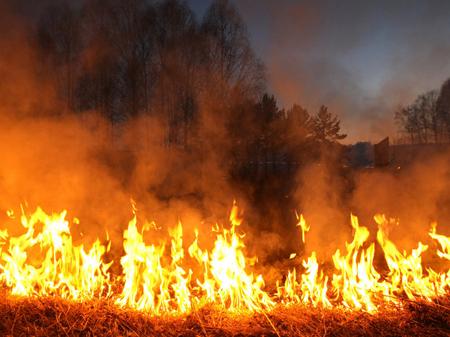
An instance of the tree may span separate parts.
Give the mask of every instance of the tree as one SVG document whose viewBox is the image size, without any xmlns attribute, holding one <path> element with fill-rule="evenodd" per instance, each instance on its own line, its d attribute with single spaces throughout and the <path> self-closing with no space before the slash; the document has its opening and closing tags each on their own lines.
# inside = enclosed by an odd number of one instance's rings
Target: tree
<svg viewBox="0 0 450 337">
<path fill-rule="evenodd" d="M 337 116 L 328 111 L 328 108 L 322 105 L 319 110 L 319 111 L 313 118 L 313 129 L 315 140 L 320 143 L 335 143 L 345 138 L 348 135 L 340 133 L 340 121 Z"/>
<path fill-rule="evenodd" d="M 271 122 L 276 119 L 279 114 L 279 109 L 275 98 L 274 95 L 269 96 L 267 93 L 262 96 L 261 100 L 257 103 L 256 108 L 258 119 L 261 123 L 266 124 Z"/>
<path fill-rule="evenodd" d="M 152 65 L 154 54 L 154 8 L 143 0 L 95 0 L 88 3 L 85 10 L 89 19 L 88 24 L 91 54 L 95 55 L 94 66 L 94 72 L 102 68 L 109 74 L 97 74 L 100 79 L 110 78 L 112 82 L 106 85 L 114 88 L 114 93 L 116 115 L 122 115 L 122 118 L 135 117 L 140 111 L 148 109 L 151 86 Z M 103 65 L 109 65 L 108 69 Z"/>
<path fill-rule="evenodd" d="M 246 27 L 235 7 L 227 0 L 215 0 L 208 9 L 204 17 L 201 27 L 201 31 L 205 35 L 207 45 L 206 52 L 206 56 L 209 72 L 218 80 L 221 85 L 221 90 L 223 94 L 225 89 L 229 88 L 256 98 L 262 91 L 264 79 L 264 72 L 261 62 L 255 57 L 249 41 Z"/>
<path fill-rule="evenodd" d="M 301 142 L 306 140 L 312 136 L 313 129 L 314 125 L 313 124 L 313 120 L 307 110 L 301 106 L 297 104 L 293 104 L 293 105 L 287 112 L 287 116 L 289 120 L 289 126 L 292 131 L 294 139 Z"/>
<path fill-rule="evenodd" d="M 422 142 L 427 143 L 433 141 L 438 143 L 439 135 L 440 123 L 437 112 L 436 106 L 438 95 L 438 91 L 433 90 L 420 95 L 419 95 L 415 102 L 417 116 L 420 133 Z"/>
<path fill-rule="evenodd" d="M 417 130 L 418 128 L 414 109 L 410 106 L 405 107 L 401 106 L 396 110 L 395 115 L 395 120 L 398 126 L 402 133 L 406 133 L 410 138 L 410 143 L 416 143 L 416 138 Z"/>
<path fill-rule="evenodd" d="M 395 113 L 395 119 L 401 131 L 409 135 L 411 143 L 426 143 L 433 142 L 437 143 L 443 141 L 445 138 L 445 120 L 443 117 L 445 113 L 444 103 L 445 99 L 441 98 L 441 102 L 439 102 L 439 96 L 437 91 L 433 90 L 418 96 L 413 103 L 405 107 L 400 107 Z M 438 102 L 440 105 L 440 110 L 439 107 Z"/>
<path fill-rule="evenodd" d="M 172 0 L 166 0 L 156 6 L 156 30 L 157 64 L 159 68 L 158 80 L 156 84 L 158 99 L 155 103 L 160 111 L 164 116 L 167 125 L 166 144 L 180 145 L 188 148 L 189 138 L 193 131 L 193 125 L 196 118 L 196 114 L 199 86 L 198 81 L 200 58 L 200 50 L 198 38 L 198 26 L 194 14 L 184 1 Z"/>
<path fill-rule="evenodd" d="M 436 113 L 439 126 L 438 126 L 440 134 L 441 141 L 450 141 L 450 78 L 444 82 L 440 90 L 439 96 L 438 96 L 436 104 Z"/>
<path fill-rule="evenodd" d="M 75 92 L 76 72 L 83 47 L 82 28 L 80 22 L 80 15 L 79 11 L 71 7 L 67 3 L 63 2 L 48 7 L 38 21 L 37 28 L 37 38 L 38 48 L 42 57 L 44 58 L 48 73 L 55 76 L 56 83 L 56 87 L 60 92 L 66 104 L 66 109 L 70 110 L 75 108 Z"/>
</svg>

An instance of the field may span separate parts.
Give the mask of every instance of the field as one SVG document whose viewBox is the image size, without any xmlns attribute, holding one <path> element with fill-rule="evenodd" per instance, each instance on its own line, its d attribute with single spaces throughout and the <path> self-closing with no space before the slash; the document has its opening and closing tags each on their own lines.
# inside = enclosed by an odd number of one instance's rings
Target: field
<svg viewBox="0 0 450 337">
<path fill-rule="evenodd" d="M 228 313 L 214 307 L 204 307 L 188 315 L 180 317 L 153 317 L 136 311 L 119 309 L 114 305 L 105 301 L 97 301 L 85 303 L 68 302 L 57 298 L 14 298 L 5 296 L 0 304 L 0 335 L 5 336 L 172 336 L 326 336 L 413 336 L 446 337 L 450 335 L 450 298 L 441 299 L 432 303 L 405 301 L 402 308 L 391 307 L 383 309 L 377 314 L 349 311 L 342 309 L 314 309 L 302 306 L 279 306 L 268 313 Z"/>
</svg>

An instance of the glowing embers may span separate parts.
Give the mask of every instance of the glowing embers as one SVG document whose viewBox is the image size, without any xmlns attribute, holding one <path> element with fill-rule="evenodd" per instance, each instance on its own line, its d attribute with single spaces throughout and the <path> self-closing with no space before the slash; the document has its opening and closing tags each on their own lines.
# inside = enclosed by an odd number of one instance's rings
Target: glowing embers
<svg viewBox="0 0 450 337">
<path fill-rule="evenodd" d="M 391 222 L 381 215 L 374 216 L 378 225 L 377 244 L 369 241 L 370 234 L 368 228 L 361 226 L 355 216 L 351 215 L 351 224 L 354 232 L 352 241 L 345 244 L 345 251 L 337 250 L 332 257 L 332 266 L 325 270 L 314 251 L 302 262 L 302 266 L 289 272 L 274 294 L 268 292 L 262 275 L 254 275 L 249 269 L 256 259 L 248 257 L 245 252 L 244 235 L 239 230 L 241 223 L 235 204 L 230 213 L 230 226 L 224 228 L 217 225 L 212 228 L 213 242 L 209 250 L 201 247 L 198 230 L 189 246 L 183 240 L 183 225 L 179 223 L 168 231 L 169 240 L 150 243 L 152 235 L 151 226 L 145 224 L 140 231 L 135 214 L 123 234 L 123 256 L 117 259 L 116 274 L 110 270 L 112 263 L 104 255 L 109 252 L 111 243 L 103 244 L 97 239 L 90 247 L 75 244 L 64 212 L 48 215 L 39 208 L 28 217 L 22 210 L 21 222 L 23 235 L 10 236 L 6 230 L 0 231 L 0 280 L 12 295 L 27 296 L 58 296 L 69 300 L 82 301 L 97 299 L 107 299 L 122 307 L 128 307 L 155 315 L 182 315 L 209 303 L 234 312 L 250 312 L 267 311 L 278 305 L 299 304 L 325 308 L 342 307 L 352 310 L 377 311 L 380 306 L 392 303 L 400 304 L 402 298 L 431 300 L 436 297 L 448 295 L 450 288 L 450 271 L 440 272 L 423 266 L 422 255 L 429 247 L 420 242 L 411 253 L 401 253 L 388 237 L 385 229 Z M 450 253 L 450 238 L 436 232 L 435 223 L 428 235 L 435 241 L 437 258 L 448 264 Z M 384 255 L 387 270 L 375 270 L 374 261 L 375 249 Z M 311 229 L 301 214 L 298 226 L 302 230 L 301 240 L 305 242 L 305 234 Z"/>
</svg>

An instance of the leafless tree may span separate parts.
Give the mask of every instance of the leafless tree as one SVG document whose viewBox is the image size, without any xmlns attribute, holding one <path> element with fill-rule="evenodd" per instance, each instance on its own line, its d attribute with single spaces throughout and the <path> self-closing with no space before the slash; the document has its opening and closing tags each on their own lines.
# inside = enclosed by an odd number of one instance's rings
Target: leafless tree
<svg viewBox="0 0 450 337">
<path fill-rule="evenodd" d="M 75 109 L 75 87 L 77 72 L 79 65 L 79 59 L 83 46 L 82 30 L 80 20 L 80 14 L 78 10 L 69 6 L 66 2 L 62 2 L 48 7 L 38 21 L 37 34 L 37 42 L 38 48 L 43 59 L 48 76 L 54 76 L 56 83 L 56 88 L 58 88 L 66 104 L 66 110 Z"/>
<path fill-rule="evenodd" d="M 418 96 L 413 103 L 407 106 L 399 108 L 395 113 L 395 119 L 401 131 L 409 136 L 411 143 L 428 143 L 432 142 L 437 143 L 446 141 L 447 137 L 446 115 L 445 100 L 443 95 L 438 93 L 435 89 Z"/>
<path fill-rule="evenodd" d="M 444 82 L 440 90 L 439 96 L 436 103 L 436 112 L 438 124 L 438 128 L 440 135 L 442 141 L 450 142 L 450 78 Z"/>
<path fill-rule="evenodd" d="M 210 73 L 216 76 L 217 80 L 222 86 L 221 91 L 226 92 L 224 87 L 228 87 L 239 92 L 255 97 L 259 97 L 264 86 L 264 70 L 262 64 L 255 56 L 249 42 L 247 30 L 245 25 L 236 9 L 229 0 L 215 0 L 208 10 L 203 20 L 201 28 L 203 34 L 205 34 L 207 43 L 207 56 Z"/>
<path fill-rule="evenodd" d="M 188 138 L 196 112 L 196 103 L 198 88 L 197 75 L 198 77 L 199 53 L 197 34 L 197 24 L 193 13 L 186 3 L 175 0 L 166 0 L 156 6 L 156 28 L 155 33 L 156 39 L 157 61 L 158 70 L 157 93 L 158 98 L 155 103 L 159 111 L 164 114 L 167 127 L 166 144 L 171 145 L 175 144 L 186 147 L 188 143 Z"/>
</svg>

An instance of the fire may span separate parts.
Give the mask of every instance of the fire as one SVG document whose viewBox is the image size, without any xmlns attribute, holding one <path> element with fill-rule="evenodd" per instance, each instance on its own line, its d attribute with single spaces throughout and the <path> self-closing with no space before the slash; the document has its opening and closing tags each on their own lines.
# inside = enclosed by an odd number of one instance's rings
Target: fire
<svg viewBox="0 0 450 337">
<path fill-rule="evenodd" d="M 412 250 L 411 254 L 404 253 L 399 252 L 394 243 L 389 240 L 383 228 L 389 221 L 382 215 L 376 215 L 375 220 L 379 225 L 379 229 L 377 233 L 377 239 L 382 248 L 389 268 L 390 292 L 391 297 L 400 292 L 405 293 L 409 299 L 416 299 L 416 297 L 424 298 L 429 300 L 435 296 L 444 296 L 450 285 L 450 281 L 449 274 L 440 274 L 429 268 L 427 273 L 423 270 L 422 261 L 422 255 L 429 247 L 420 242 L 417 248 Z M 448 241 L 441 240 L 444 236 L 436 234 L 434 229 L 429 235 L 436 240 L 448 250 Z M 439 250 L 437 253 L 439 257 L 446 257 Z M 444 237 L 448 240 L 450 238 Z"/>
<path fill-rule="evenodd" d="M 375 244 L 371 243 L 368 247 L 364 248 L 370 235 L 369 231 L 365 226 L 360 226 L 357 217 L 351 215 L 351 222 L 354 233 L 353 241 L 346 244 L 346 253 L 342 253 L 339 249 L 332 256 L 335 271 L 331 275 L 331 280 L 320 271 L 315 252 L 307 259 L 303 261 L 304 273 L 298 278 L 296 269 L 289 272 L 283 285 L 278 286 L 277 297 L 284 303 L 302 303 L 308 305 L 327 307 L 342 306 L 351 309 L 364 310 L 368 312 L 376 312 L 381 305 L 392 303 L 399 304 L 403 295 L 412 300 L 421 298 L 430 301 L 434 298 L 448 294 L 450 287 L 450 270 L 445 273 L 439 273 L 428 267 L 424 272 L 421 255 L 429 247 L 419 242 L 417 247 L 409 255 L 405 252 L 400 253 L 393 242 L 388 239 L 384 227 L 390 222 L 382 215 L 376 215 L 374 218 L 379 227 L 377 234 L 377 240 L 380 245 L 389 269 L 387 277 L 382 278 L 380 273 L 374 268 Z M 439 257 L 448 260 L 450 249 L 450 238 L 436 233 L 436 227 L 434 223 L 429 234 L 431 238 L 437 241 L 442 249 L 436 252 Z"/>
<path fill-rule="evenodd" d="M 305 243 L 305 233 L 310 231 L 310 227 L 306 222 L 302 214 L 300 214 L 300 217 L 296 211 L 296 216 L 298 221 L 297 226 L 298 227 L 300 227 L 302 232 L 302 242 Z"/>
<path fill-rule="evenodd" d="M 249 310 L 258 311 L 272 307 L 274 303 L 263 289 L 264 281 L 261 275 L 256 276 L 246 271 L 246 265 L 249 260 L 245 255 L 243 250 L 245 246 L 237 229 L 241 222 L 237 215 L 237 207 L 233 206 L 230 216 L 231 228 L 225 228 L 218 232 L 213 249 L 209 252 L 200 248 L 198 244 L 198 230 L 195 241 L 188 248 L 189 256 L 195 260 L 203 271 L 200 278 L 192 280 L 193 270 L 182 268 L 186 256 L 183 247 L 183 228 L 181 223 L 169 232 L 171 238 L 170 261 L 165 263 L 165 245 L 154 246 L 145 244 L 142 233 L 137 232 L 136 217 L 133 218 L 124 234 L 124 247 L 126 255 L 121 258 L 121 263 L 123 271 L 124 287 L 116 302 L 119 306 L 128 306 L 156 314 L 169 313 L 175 314 L 188 312 L 194 307 L 207 303 L 218 303 L 228 310 L 235 311 Z"/>
<path fill-rule="evenodd" d="M 104 262 L 103 257 L 110 247 L 102 245 L 98 239 L 94 243 L 88 251 L 81 245 L 74 245 L 66 216 L 66 210 L 58 214 L 47 215 L 42 209 L 38 208 L 29 218 L 23 214 L 20 221 L 26 232 L 18 237 L 9 237 L 7 231 L 3 231 L 1 236 L 2 244 L 0 271 L 0 278 L 10 290 L 13 295 L 29 296 L 34 295 L 42 296 L 55 295 L 72 300 L 83 300 L 95 297 L 109 296 L 111 284 L 108 270 L 111 264 Z M 37 226 L 42 226 L 42 230 L 38 231 Z"/>
<path fill-rule="evenodd" d="M 377 242 L 369 242 L 370 233 L 368 228 L 360 225 L 357 216 L 351 216 L 351 224 L 354 232 L 352 241 L 346 243 L 344 252 L 338 249 L 332 256 L 333 267 L 324 268 L 314 251 L 302 262 L 301 267 L 288 272 L 283 282 L 278 282 L 274 293 L 269 291 L 262 275 L 256 275 L 250 270 L 257 259 L 247 256 L 244 242 L 245 236 L 240 230 L 241 222 L 237 206 L 233 205 L 230 215 L 230 227 L 215 226 L 210 230 L 215 239 L 211 249 L 200 248 L 199 231 L 195 229 L 195 238 L 189 245 L 184 242 L 184 228 L 180 222 L 168 231 L 169 241 L 149 244 L 146 239 L 156 227 L 146 223 L 140 231 L 135 213 L 123 234 L 123 255 L 118 262 L 121 271 L 118 275 L 109 268 L 114 262 L 106 258 L 112 244 L 108 239 L 102 243 L 98 238 L 89 248 L 74 243 L 69 222 L 66 218 L 66 212 L 48 214 L 39 208 L 28 217 L 23 209 L 20 219 L 23 235 L 12 236 L 5 230 L 0 230 L 0 281 L 12 296 L 55 296 L 74 301 L 84 301 L 96 299 L 110 300 L 120 307 L 127 307 L 157 315 L 183 315 L 207 304 L 216 305 L 233 312 L 266 312 L 280 305 L 300 304 L 328 308 L 338 307 L 375 312 L 382 306 L 391 303 L 401 306 L 402 298 L 432 300 L 438 296 L 448 296 L 450 288 L 450 270 L 442 272 L 423 267 L 422 255 L 430 246 L 420 242 L 410 253 L 400 251 L 388 237 L 386 228 L 393 221 L 382 215 L 375 215 L 375 221 L 378 225 Z M 436 257 L 447 263 L 450 259 L 450 238 L 437 232 L 435 223 L 428 234 L 437 248 Z M 375 269 L 374 259 L 376 251 L 383 254 L 387 267 L 387 271 Z M 310 228 L 301 214 L 298 218 L 302 242 Z M 80 222 L 75 218 L 72 225 L 76 225 Z M 15 218 L 11 211 L 8 216 Z"/>
</svg>

